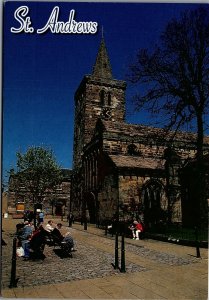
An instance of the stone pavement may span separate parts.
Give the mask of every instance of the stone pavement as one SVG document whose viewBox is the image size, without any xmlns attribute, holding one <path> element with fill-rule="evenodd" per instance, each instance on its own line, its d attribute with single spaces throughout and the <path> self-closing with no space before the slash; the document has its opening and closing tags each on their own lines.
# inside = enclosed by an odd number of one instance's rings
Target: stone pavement
<svg viewBox="0 0 209 300">
<path fill-rule="evenodd" d="M 104 235 L 104 231 L 94 227 L 89 225 L 87 231 L 83 230 L 83 226 L 79 224 L 74 224 L 70 230 L 76 242 L 77 251 L 73 253 L 73 258 L 60 258 L 57 248 L 46 246 L 44 252 L 47 258 L 43 261 L 25 261 L 21 258 L 17 258 L 17 269 L 18 287 L 10 289 L 8 287 L 10 280 L 12 245 L 12 240 L 14 235 L 15 225 L 20 221 L 9 219 L 2 219 L 3 237 L 7 245 L 2 247 L 2 288 L 1 295 L 5 298 L 56 298 L 60 299 L 64 298 L 71 299 L 192 299 L 207 299 L 207 249 L 201 249 L 201 259 L 195 258 L 195 248 L 151 240 L 142 240 L 138 241 L 129 239 L 125 239 L 126 260 L 126 273 L 121 273 L 110 265 L 114 262 L 114 237 Z M 67 222 L 63 221 L 63 225 L 67 226 Z M 53 221 L 60 222 L 60 219 Z"/>
</svg>

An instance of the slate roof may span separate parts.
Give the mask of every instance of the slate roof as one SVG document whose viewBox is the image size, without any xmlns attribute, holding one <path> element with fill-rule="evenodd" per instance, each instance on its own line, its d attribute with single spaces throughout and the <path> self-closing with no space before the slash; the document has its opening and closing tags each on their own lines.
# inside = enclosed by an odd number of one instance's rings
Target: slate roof
<svg viewBox="0 0 209 300">
<path fill-rule="evenodd" d="M 118 155 L 109 155 L 109 156 L 115 165 L 119 168 L 124 168 L 126 167 L 131 168 L 150 169 L 164 169 L 165 160 L 161 159 L 146 158 L 134 156 Z"/>
</svg>

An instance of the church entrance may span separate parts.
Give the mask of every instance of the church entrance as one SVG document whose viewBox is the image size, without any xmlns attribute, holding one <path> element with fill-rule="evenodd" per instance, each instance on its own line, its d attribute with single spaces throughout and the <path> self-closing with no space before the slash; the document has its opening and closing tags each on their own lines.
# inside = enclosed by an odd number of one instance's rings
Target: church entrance
<svg viewBox="0 0 209 300">
<path fill-rule="evenodd" d="M 165 214 L 165 213 L 161 208 L 161 201 L 162 195 L 164 191 L 162 184 L 157 181 L 153 180 L 150 181 L 144 185 L 142 194 L 142 198 L 144 210 L 144 222 L 147 227 L 151 227 L 155 226 L 161 222 L 164 222 Z"/>
</svg>

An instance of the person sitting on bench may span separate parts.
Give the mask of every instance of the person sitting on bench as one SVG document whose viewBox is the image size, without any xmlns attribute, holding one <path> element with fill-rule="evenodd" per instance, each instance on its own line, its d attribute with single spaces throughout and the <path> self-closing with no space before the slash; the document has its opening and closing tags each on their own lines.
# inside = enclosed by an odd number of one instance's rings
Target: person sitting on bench
<svg viewBox="0 0 209 300">
<path fill-rule="evenodd" d="M 62 224 L 60 223 L 58 223 L 52 232 L 52 236 L 59 240 L 60 243 L 63 242 L 67 243 L 69 246 L 72 252 L 73 250 L 74 252 L 74 241 L 72 237 L 71 237 L 69 232 L 64 235 L 66 236 L 63 236 L 60 230 L 61 230 L 62 226 Z"/>
<path fill-rule="evenodd" d="M 50 219 L 45 227 L 45 231 L 49 232 L 50 234 L 54 229 L 55 228 L 51 225 L 53 225 L 53 221 L 51 220 Z"/>
<path fill-rule="evenodd" d="M 42 225 L 39 225 L 36 230 L 33 234 L 30 241 L 30 256 L 32 259 L 36 259 L 40 258 L 41 259 L 45 259 L 44 250 L 46 242 L 46 237 L 47 233 L 44 229 Z"/>
</svg>

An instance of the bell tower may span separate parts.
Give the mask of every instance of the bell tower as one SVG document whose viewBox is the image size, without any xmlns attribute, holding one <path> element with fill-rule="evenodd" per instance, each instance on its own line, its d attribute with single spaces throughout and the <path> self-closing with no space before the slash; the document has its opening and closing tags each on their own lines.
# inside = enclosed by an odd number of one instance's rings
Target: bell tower
<svg viewBox="0 0 209 300">
<path fill-rule="evenodd" d="M 91 75 L 85 75 L 75 94 L 75 112 L 74 135 L 74 146 L 73 169 L 81 168 L 82 160 L 83 147 L 91 141 L 97 119 L 100 118 L 110 121 L 125 122 L 125 96 L 126 84 L 124 81 L 113 79 L 112 70 L 106 47 L 104 38 L 102 37 L 95 64 Z"/>
</svg>

